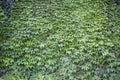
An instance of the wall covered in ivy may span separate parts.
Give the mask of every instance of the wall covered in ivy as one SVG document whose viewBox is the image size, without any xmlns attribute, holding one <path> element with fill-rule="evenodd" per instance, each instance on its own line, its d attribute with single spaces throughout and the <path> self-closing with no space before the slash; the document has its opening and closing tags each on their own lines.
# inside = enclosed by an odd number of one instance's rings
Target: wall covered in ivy
<svg viewBox="0 0 120 80">
<path fill-rule="evenodd" d="M 120 78 L 119 73 L 120 75 L 120 6 L 115 4 L 114 0 L 24 0 L 18 0 L 15 4 L 12 12 L 12 16 L 10 20 L 4 23 L 4 16 L 1 9 L 0 10 L 0 49 L 0 73 L 10 74 L 16 77 L 12 80 L 18 80 L 23 77 L 26 80 L 117 80 Z"/>
</svg>

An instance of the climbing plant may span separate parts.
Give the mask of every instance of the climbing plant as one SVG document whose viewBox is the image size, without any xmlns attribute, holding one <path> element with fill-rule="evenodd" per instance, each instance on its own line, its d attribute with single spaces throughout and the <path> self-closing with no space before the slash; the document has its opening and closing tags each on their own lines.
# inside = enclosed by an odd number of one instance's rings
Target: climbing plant
<svg viewBox="0 0 120 80">
<path fill-rule="evenodd" d="M 34 0 L 30 0 L 22 1 L 22 0 L 17 2 L 14 6 L 12 13 L 12 17 L 9 23 L 3 27 L 0 28 L 0 71 L 6 74 L 10 74 L 15 76 L 16 80 L 20 80 L 18 76 L 22 76 L 21 79 L 34 80 L 46 79 L 49 80 L 105 80 L 117 80 L 120 78 L 119 73 L 120 75 L 120 49 L 120 36 L 119 32 L 120 30 L 120 13 L 119 6 L 115 4 L 114 0 L 73 0 Z M 3 13 L 1 13 L 0 17 L 2 17 Z M 18 71 L 18 75 L 14 75 L 17 73 Z"/>
</svg>

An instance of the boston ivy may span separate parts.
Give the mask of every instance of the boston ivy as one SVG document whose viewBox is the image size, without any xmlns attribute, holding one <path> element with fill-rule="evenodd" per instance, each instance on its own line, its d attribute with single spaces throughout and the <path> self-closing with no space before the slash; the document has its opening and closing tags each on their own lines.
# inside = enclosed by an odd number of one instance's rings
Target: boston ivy
<svg viewBox="0 0 120 80">
<path fill-rule="evenodd" d="M 12 17 L 8 24 L 0 28 L 0 72 L 6 75 L 15 77 L 14 80 L 20 80 L 18 79 L 29 80 L 101 80 L 119 80 L 120 68 L 119 66 L 120 62 L 119 55 L 120 57 L 120 36 L 119 32 L 120 30 L 120 14 L 119 6 L 115 4 L 115 0 L 73 0 L 42 0 L 22 0 L 14 4 L 14 8 L 12 12 Z M 2 22 L 3 15 L 4 14 L 0 13 L 0 19 Z"/>
</svg>

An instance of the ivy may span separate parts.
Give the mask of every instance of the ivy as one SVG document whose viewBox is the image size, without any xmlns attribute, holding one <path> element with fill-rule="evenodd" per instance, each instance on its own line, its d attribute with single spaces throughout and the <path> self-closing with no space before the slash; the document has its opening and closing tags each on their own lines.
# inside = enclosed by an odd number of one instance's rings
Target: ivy
<svg viewBox="0 0 120 80">
<path fill-rule="evenodd" d="M 120 29 L 119 24 L 120 26 L 120 21 L 119 6 L 112 0 L 84 0 L 63 0 L 59 1 L 55 0 L 46 1 L 40 0 L 42 1 L 32 1 L 34 0 L 25 1 L 21 0 L 14 4 L 11 20 L 7 22 L 4 26 L 0 28 L 0 67 L 0 72 L 4 72 L 9 80 L 13 78 L 12 80 L 20 80 L 18 79 L 27 80 L 101 80 L 117 80 L 120 78 L 119 73 L 120 75 L 120 58 L 119 60 L 120 54 L 120 45 L 119 41 L 120 41 L 119 33 Z M 0 13 L 0 19 L 2 23 L 4 19 L 3 13 Z M 13 76 L 11 78 L 8 76 Z"/>
</svg>

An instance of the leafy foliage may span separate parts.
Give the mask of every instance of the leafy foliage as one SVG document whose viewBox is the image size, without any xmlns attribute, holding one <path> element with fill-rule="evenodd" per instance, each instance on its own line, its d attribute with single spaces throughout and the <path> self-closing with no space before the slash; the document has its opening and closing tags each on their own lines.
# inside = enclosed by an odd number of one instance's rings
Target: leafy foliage
<svg viewBox="0 0 120 80">
<path fill-rule="evenodd" d="M 61 1 L 53 0 L 35 0 L 23 1 L 21 0 L 16 3 L 13 10 L 13 16 L 10 22 L 5 26 L 0 28 L 0 67 L 0 71 L 10 73 L 17 70 L 21 75 L 29 80 L 43 80 L 45 79 L 50 80 L 93 80 L 98 79 L 96 80 L 102 79 L 117 80 L 120 78 L 119 74 L 120 74 L 120 46 L 120 33 L 119 35 L 120 29 L 120 16 L 119 11 L 120 13 L 119 7 L 115 4 L 113 0 L 107 1 L 109 0 L 59 0 Z M 2 13 L 1 16 L 2 18 Z"/>
</svg>

